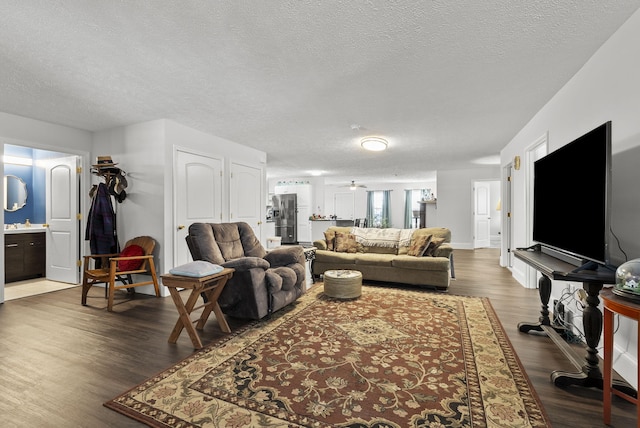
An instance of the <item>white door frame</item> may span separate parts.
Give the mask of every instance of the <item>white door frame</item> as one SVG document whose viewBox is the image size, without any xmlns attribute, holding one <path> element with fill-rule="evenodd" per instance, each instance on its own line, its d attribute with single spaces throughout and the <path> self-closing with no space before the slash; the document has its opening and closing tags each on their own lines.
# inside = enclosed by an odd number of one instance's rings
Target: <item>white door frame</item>
<svg viewBox="0 0 640 428">
<path fill-rule="evenodd" d="M 513 173 L 513 164 L 509 162 L 503 169 L 503 174 L 501 190 L 501 221 L 503 233 L 502 232 L 501 249 L 501 266 L 511 268 L 513 264 L 513 248 L 514 250 L 513 237 L 512 207 L 513 191 L 512 181 Z"/>
<path fill-rule="evenodd" d="M 174 147 L 173 155 L 174 161 L 173 209 L 175 222 L 173 226 L 173 266 L 177 266 L 191 260 L 185 239 L 188 233 L 188 226 L 194 222 L 223 222 L 222 213 L 224 189 L 223 183 L 224 159 L 216 156 L 180 147 Z M 182 189 L 180 177 L 181 172 L 180 157 L 181 153 L 196 160 L 202 160 L 202 165 L 213 170 L 213 176 L 209 176 L 213 181 L 213 191 L 202 194 L 202 186 L 189 189 Z M 209 216 L 195 216 L 189 217 L 188 206 L 188 196 L 192 195 L 192 200 L 198 200 L 198 193 L 213 199 L 207 201 L 213 204 L 213 213 Z M 181 211 L 184 207 L 187 211 L 183 216 Z M 219 167 L 219 171 L 214 170 Z M 185 187 L 189 184 L 185 182 Z"/>
<path fill-rule="evenodd" d="M 84 214 L 88 212 L 89 202 L 89 197 L 82 197 L 88 194 L 88 187 L 91 182 L 90 177 L 90 152 L 67 148 L 69 147 L 49 145 L 36 142 L 3 137 L 0 140 L 0 155 L 4 155 L 4 145 L 13 145 L 47 151 L 55 152 L 60 155 L 79 156 L 82 170 L 80 174 L 79 198 L 80 212 Z M 79 241 L 80 253 L 81 257 L 86 251 L 88 254 L 88 244 L 83 242 L 84 236 L 82 232 L 86 227 L 86 215 L 83 215 L 80 222 Z M 0 303 L 4 303 L 4 293 L 5 283 L 3 270 L 0 276 Z M 0 259 L 4 261 L 4 246 L 0 246 Z M 0 239 L 4 242 L 4 230 L 0 227 Z M 0 185 L 0 198 L 4 198 L 4 190 Z M 0 216 L 1 222 L 0 224 L 4 224 L 4 211 Z M 4 176 L 4 165 L 1 165 L 0 170 Z"/>
<path fill-rule="evenodd" d="M 534 162 L 543 157 L 548 153 L 548 131 L 528 146 L 525 150 L 525 160 L 524 164 L 525 172 L 526 211 L 526 247 L 533 245 L 532 232 L 533 234 L 533 207 L 534 173 Z M 525 278 L 525 288 L 537 288 L 538 284 L 539 272 L 535 269 L 527 264 Z"/>
</svg>

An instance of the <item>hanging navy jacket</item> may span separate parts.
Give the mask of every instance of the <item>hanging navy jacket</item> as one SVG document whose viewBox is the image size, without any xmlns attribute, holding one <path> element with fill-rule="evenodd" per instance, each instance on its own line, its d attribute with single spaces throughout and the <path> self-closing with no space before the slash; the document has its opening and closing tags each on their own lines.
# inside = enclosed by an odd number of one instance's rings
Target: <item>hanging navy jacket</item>
<svg viewBox="0 0 640 428">
<path fill-rule="evenodd" d="M 90 249 L 92 254 L 103 254 L 118 253 L 116 231 L 116 219 L 108 189 L 105 183 L 100 183 L 96 191 L 93 196 L 92 202 L 87 221 L 87 226 L 85 239 L 90 241 Z"/>
</svg>

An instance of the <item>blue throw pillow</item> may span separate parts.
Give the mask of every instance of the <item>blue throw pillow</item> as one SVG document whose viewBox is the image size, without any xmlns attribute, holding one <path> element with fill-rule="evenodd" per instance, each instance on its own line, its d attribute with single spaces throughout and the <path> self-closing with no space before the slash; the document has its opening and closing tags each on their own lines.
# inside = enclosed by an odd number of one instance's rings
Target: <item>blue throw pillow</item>
<svg viewBox="0 0 640 428">
<path fill-rule="evenodd" d="M 173 268 L 168 271 L 174 275 L 194 277 L 203 277 L 215 274 L 220 272 L 224 269 L 222 266 L 205 261 L 200 260 L 187 263 Z"/>
</svg>

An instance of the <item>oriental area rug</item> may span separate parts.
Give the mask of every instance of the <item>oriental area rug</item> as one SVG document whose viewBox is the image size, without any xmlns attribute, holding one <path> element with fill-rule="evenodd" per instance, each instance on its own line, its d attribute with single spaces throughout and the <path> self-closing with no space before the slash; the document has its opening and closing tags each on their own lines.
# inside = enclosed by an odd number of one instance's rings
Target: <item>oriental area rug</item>
<svg viewBox="0 0 640 428">
<path fill-rule="evenodd" d="M 195 353 L 186 359 L 110 401 L 105 406 L 153 427 L 499 427 L 548 427 L 550 423 L 537 396 L 488 299 L 456 296 L 417 290 L 406 290 L 364 285 L 360 299 L 342 301 L 324 296 L 322 284 L 317 284 L 295 303 Z"/>
</svg>

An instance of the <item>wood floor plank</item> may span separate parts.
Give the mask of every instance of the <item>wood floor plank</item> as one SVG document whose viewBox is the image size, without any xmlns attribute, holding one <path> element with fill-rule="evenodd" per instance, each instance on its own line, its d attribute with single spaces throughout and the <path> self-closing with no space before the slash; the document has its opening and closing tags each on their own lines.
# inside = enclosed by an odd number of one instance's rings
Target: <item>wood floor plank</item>
<svg viewBox="0 0 640 428">
<path fill-rule="evenodd" d="M 181 335 L 175 345 L 166 341 L 177 318 L 177 312 L 170 297 L 162 298 L 138 295 L 130 302 L 124 294 L 118 296 L 113 313 L 107 313 L 103 289 L 91 289 L 86 308 L 80 304 L 80 288 L 75 288 L 9 301 L 0 306 L 0 419 L 4 427 L 137 427 L 141 424 L 104 407 L 103 403 L 193 353 L 191 341 L 186 334 Z M 456 279 L 451 282 L 449 294 L 489 297 L 522 363 L 555 427 L 602 427 L 602 394 L 601 390 L 576 387 L 560 388 L 551 384 L 550 375 L 553 370 L 575 370 L 549 338 L 520 333 L 516 328 L 519 321 L 536 321 L 541 313 L 537 290 L 525 289 L 513 279 L 509 270 L 499 266 L 497 249 L 455 250 Z M 621 399 L 613 397 L 612 427 L 635 426 L 635 406 Z M 205 345 L 225 335 L 214 320 L 209 320 L 200 336 Z M 232 330 L 244 325 L 243 321 L 229 319 Z"/>
</svg>

